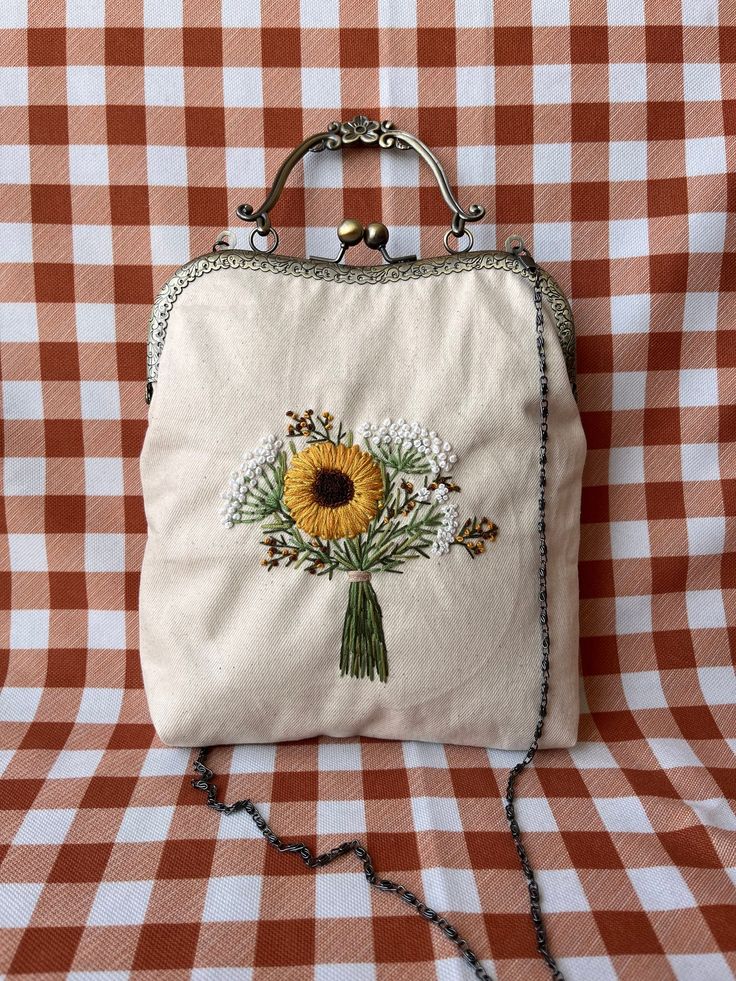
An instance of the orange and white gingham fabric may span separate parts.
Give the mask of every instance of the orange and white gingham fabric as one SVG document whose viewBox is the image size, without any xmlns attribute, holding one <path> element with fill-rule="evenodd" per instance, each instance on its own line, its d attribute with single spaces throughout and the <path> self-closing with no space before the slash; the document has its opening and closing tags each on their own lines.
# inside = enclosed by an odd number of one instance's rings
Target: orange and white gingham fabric
<svg viewBox="0 0 736 981">
<path fill-rule="evenodd" d="M 314 874 L 266 847 L 245 815 L 219 818 L 190 786 L 190 754 L 161 746 L 147 716 L 136 647 L 138 570 L 146 531 L 136 461 L 144 434 L 145 324 L 156 291 L 179 263 L 207 251 L 240 202 L 258 203 L 283 156 L 306 135 L 362 111 L 418 133 L 438 153 L 465 202 L 480 201 L 489 209 L 476 246 L 495 247 L 516 231 L 570 294 L 579 333 L 579 396 L 588 442 L 581 557 L 584 707 L 576 749 L 546 752 L 521 782 L 520 822 L 539 877 L 552 950 L 571 981 L 726 981 L 736 969 L 735 939 L 734 680 L 728 648 L 736 620 L 736 302 L 736 9 L 715 0 L 496 0 L 279 0 L 136 0 L 4 1 L 0 7 L 0 239 L 4 465 L 0 725 L 0 975 L 104 981 L 151 977 L 204 981 L 460 979 L 471 975 L 442 936 L 392 897 L 371 892 L 351 860 Z M 277 833 L 325 849 L 349 836 L 364 839 L 380 872 L 404 882 L 452 919 L 499 980 L 547 976 L 535 952 L 525 889 L 500 804 L 506 769 L 520 754 L 431 745 L 322 741 L 213 751 L 220 792 L 261 802 Z M 395 253 L 439 254 L 448 214 L 426 170 L 412 157 L 363 152 L 309 155 L 272 215 L 286 254 L 330 254 L 343 215 L 389 223 Z"/>
</svg>

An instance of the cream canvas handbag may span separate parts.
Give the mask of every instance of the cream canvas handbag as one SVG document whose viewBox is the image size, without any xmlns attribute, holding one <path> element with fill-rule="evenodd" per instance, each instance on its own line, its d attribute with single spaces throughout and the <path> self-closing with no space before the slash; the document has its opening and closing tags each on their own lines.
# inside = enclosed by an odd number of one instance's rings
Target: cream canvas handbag
<svg viewBox="0 0 736 981">
<path fill-rule="evenodd" d="M 578 719 L 578 556 L 581 478 L 586 446 L 576 403 L 574 331 L 570 308 L 559 286 L 534 261 L 521 240 L 508 240 L 505 251 L 473 251 L 469 224 L 483 218 L 484 208 L 459 206 L 437 159 L 420 140 L 387 124 L 358 117 L 305 140 L 284 162 L 262 207 L 240 206 L 238 216 L 253 224 L 249 251 L 232 248 L 232 233 L 221 234 L 212 252 L 188 262 L 166 282 L 152 309 L 148 346 L 149 424 L 140 462 L 148 533 L 140 586 L 140 650 L 146 695 L 157 733 L 170 746 L 200 746 L 360 735 L 528 750 L 510 779 L 505 808 L 514 832 L 513 779 L 541 747 L 570 747 L 576 742 Z M 270 214 L 292 168 L 308 151 L 333 151 L 350 145 L 417 151 L 429 165 L 453 216 L 442 258 L 391 257 L 385 225 L 342 222 L 334 259 L 281 257 Z M 383 262 L 369 267 L 345 265 L 346 252 L 359 241 L 378 251 Z M 201 788 L 220 811 L 203 749 L 197 762 Z M 532 910 L 540 905 L 528 870 Z M 285 847 L 256 814 L 268 839 Z"/>
</svg>

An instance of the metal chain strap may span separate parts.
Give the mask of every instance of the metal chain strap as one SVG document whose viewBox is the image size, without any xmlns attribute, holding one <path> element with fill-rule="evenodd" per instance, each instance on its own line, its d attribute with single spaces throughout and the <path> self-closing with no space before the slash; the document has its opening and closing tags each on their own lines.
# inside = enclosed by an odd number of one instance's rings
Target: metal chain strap
<svg viewBox="0 0 736 981">
<path fill-rule="evenodd" d="M 550 666 L 550 643 L 547 596 L 546 490 L 547 445 L 548 439 L 548 384 L 544 338 L 544 318 L 542 306 L 541 273 L 531 260 L 531 268 L 535 275 L 534 292 L 536 339 L 539 373 L 539 435 L 538 531 L 539 551 L 539 613 L 541 656 L 541 687 L 539 712 L 532 742 L 523 759 L 510 770 L 505 794 L 505 813 L 528 888 L 531 919 L 535 930 L 537 950 L 548 966 L 554 981 L 564 981 L 564 977 L 550 951 L 542 915 L 538 885 L 524 846 L 514 807 L 516 780 L 536 755 L 547 712 Z"/>
<path fill-rule="evenodd" d="M 428 906 L 406 887 L 388 879 L 380 879 L 375 871 L 369 853 L 358 840 L 347 841 L 316 857 L 305 843 L 286 843 L 273 831 L 250 799 L 241 800 L 229 805 L 217 800 L 216 786 L 212 783 L 213 773 L 204 763 L 209 747 L 199 749 L 194 768 L 201 776 L 200 780 L 192 781 L 192 786 L 207 793 L 207 806 L 219 812 L 228 814 L 243 810 L 248 813 L 266 840 L 279 852 L 297 854 L 308 868 L 321 868 L 342 855 L 352 852 L 361 861 L 367 881 L 380 891 L 395 893 L 404 902 L 413 908 L 426 920 L 436 925 L 449 940 L 457 947 L 463 958 L 473 969 L 478 981 L 493 981 L 468 943 L 450 923 L 447 919 Z"/>
<path fill-rule="evenodd" d="M 544 338 L 544 322 L 540 272 L 529 255 L 519 257 L 534 274 L 534 294 L 536 338 L 539 373 L 539 446 L 538 529 L 540 562 L 538 575 L 541 654 L 541 687 L 539 712 L 532 742 L 523 759 L 510 770 L 504 800 L 505 813 L 529 892 L 530 914 L 535 932 L 537 950 L 549 968 L 554 981 L 564 981 L 564 977 L 550 951 L 542 916 L 538 884 L 523 844 L 514 806 L 517 778 L 532 761 L 537 751 L 547 712 L 550 667 L 549 662 L 550 646 L 547 601 L 547 552 L 545 519 L 546 507 L 546 480 L 548 425 L 548 384 Z M 297 854 L 309 869 L 321 868 L 351 851 L 360 860 L 368 883 L 380 891 L 394 893 L 426 920 L 436 926 L 456 947 L 479 981 L 493 981 L 468 943 L 447 919 L 428 906 L 409 889 L 391 880 L 378 877 L 367 849 L 357 840 L 347 841 L 316 857 L 303 842 L 285 843 L 271 828 L 250 799 L 239 800 L 229 805 L 217 799 L 217 788 L 213 781 L 213 771 L 204 764 L 210 747 L 201 747 L 193 766 L 200 779 L 191 781 L 193 787 L 206 793 L 206 805 L 219 813 L 228 814 L 244 811 L 249 815 L 268 843 L 281 853 Z"/>
</svg>

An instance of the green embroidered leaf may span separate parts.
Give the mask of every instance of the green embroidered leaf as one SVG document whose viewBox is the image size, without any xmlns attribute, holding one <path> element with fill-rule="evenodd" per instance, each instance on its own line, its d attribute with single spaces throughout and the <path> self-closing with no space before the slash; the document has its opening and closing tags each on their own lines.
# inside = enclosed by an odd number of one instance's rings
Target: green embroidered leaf
<svg viewBox="0 0 736 981">
<path fill-rule="evenodd" d="M 427 475 L 432 471 L 427 456 L 416 449 L 405 450 L 401 446 L 376 444 L 366 439 L 365 444 L 368 450 L 377 461 L 392 470 L 397 474 L 402 473 L 409 475 Z"/>
</svg>

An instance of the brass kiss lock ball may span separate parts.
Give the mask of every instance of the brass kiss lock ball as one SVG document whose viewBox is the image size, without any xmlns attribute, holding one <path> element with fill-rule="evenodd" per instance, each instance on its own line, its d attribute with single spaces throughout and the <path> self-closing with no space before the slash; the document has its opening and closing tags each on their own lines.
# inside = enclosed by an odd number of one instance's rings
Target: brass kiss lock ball
<svg viewBox="0 0 736 981">
<path fill-rule="evenodd" d="M 386 246 L 389 238 L 389 231 L 385 224 L 381 222 L 371 222 L 365 229 L 363 237 L 366 245 L 372 249 L 380 249 Z"/>
<path fill-rule="evenodd" d="M 341 243 L 346 246 L 354 246 L 362 240 L 364 233 L 364 229 L 362 223 L 356 219 L 350 218 L 346 218 L 339 225 L 337 231 L 338 237 Z"/>
<path fill-rule="evenodd" d="M 373 222 L 364 227 L 361 222 L 353 218 L 345 218 L 338 227 L 337 232 L 340 242 L 347 247 L 351 247 L 363 240 L 368 247 L 375 250 L 379 250 L 385 247 L 389 239 L 389 230 L 383 222 Z"/>
</svg>

